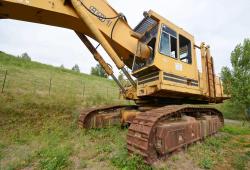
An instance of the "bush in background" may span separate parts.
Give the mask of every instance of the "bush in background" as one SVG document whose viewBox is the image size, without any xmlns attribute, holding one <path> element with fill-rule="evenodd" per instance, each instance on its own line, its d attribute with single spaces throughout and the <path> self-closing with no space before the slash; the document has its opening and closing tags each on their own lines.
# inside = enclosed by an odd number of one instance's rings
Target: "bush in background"
<svg viewBox="0 0 250 170">
<path fill-rule="evenodd" d="M 72 69 L 74 71 L 80 73 L 80 69 L 78 65 L 77 64 L 73 66 Z"/>
<path fill-rule="evenodd" d="M 27 54 L 29 53 L 24 52 L 26 53 L 20 54 L 22 55 L 18 57 L 20 58 L 27 61 L 31 61 L 31 57 Z"/>
<path fill-rule="evenodd" d="M 234 50 L 231 54 L 231 62 L 232 68 L 227 67 L 223 67 L 221 73 L 223 84 L 224 89 L 224 93 L 230 95 L 231 97 L 230 103 L 228 106 L 232 108 L 232 111 L 236 109 L 238 111 L 233 114 L 241 114 L 245 115 L 248 119 L 250 118 L 248 112 L 250 108 L 250 39 L 245 39 L 243 43 L 244 44 L 239 44 L 236 46 Z"/>
<path fill-rule="evenodd" d="M 108 78 L 107 74 L 106 73 L 103 68 L 102 68 L 100 64 L 98 64 L 94 67 L 91 67 L 91 75 L 100 76 L 98 77 Z"/>
</svg>

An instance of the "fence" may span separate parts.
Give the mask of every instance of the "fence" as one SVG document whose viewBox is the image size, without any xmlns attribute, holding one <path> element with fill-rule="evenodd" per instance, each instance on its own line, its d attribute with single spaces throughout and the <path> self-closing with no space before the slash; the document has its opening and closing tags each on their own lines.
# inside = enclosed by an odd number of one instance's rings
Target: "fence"
<svg viewBox="0 0 250 170">
<path fill-rule="evenodd" d="M 120 95 L 119 90 L 112 81 L 105 80 L 101 81 L 97 77 L 74 75 L 73 77 L 70 73 L 53 74 L 46 72 L 40 75 L 37 74 L 37 72 L 27 71 L 19 70 L 21 71 L 16 71 L 6 70 L 0 69 L 0 77 L 1 93 L 26 94 L 37 95 L 41 97 L 58 96 L 65 97 L 69 97 L 69 96 L 87 100 L 88 98 L 92 97 L 96 97 L 105 98 L 111 100 L 120 100 Z"/>
<path fill-rule="evenodd" d="M 4 91 L 6 81 L 7 75 L 7 70 L 3 71 L 1 69 L 0 76 L 2 74 L 1 78 L 2 76 L 3 78 L 1 80 L 2 83 L 0 84 L 2 84 L 1 89 L 1 93 L 5 92 Z"/>
</svg>

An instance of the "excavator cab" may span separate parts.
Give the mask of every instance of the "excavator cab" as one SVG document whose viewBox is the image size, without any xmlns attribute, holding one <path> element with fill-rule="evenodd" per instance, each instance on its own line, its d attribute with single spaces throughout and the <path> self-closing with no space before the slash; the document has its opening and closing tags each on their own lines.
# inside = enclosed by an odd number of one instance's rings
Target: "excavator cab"
<svg viewBox="0 0 250 170">
<path fill-rule="evenodd" d="M 132 75 L 137 78 L 137 86 L 138 84 L 137 96 L 141 97 L 145 96 L 166 97 L 166 93 L 171 98 L 176 98 L 181 97 L 182 99 L 184 94 L 198 95 L 201 93 L 199 86 L 199 71 L 198 73 L 196 58 L 194 44 L 194 37 L 182 29 L 150 10 L 146 17 L 142 21 L 134 30 L 134 31 L 143 35 L 140 41 L 148 45 L 151 49 L 151 56 L 146 60 L 140 59 L 136 57 L 134 58 Z"/>
<path fill-rule="evenodd" d="M 157 99 L 158 104 L 159 100 L 165 104 L 170 102 L 177 103 L 199 103 L 218 102 L 220 96 L 222 99 L 223 91 L 221 83 L 218 77 L 215 77 L 212 58 L 210 55 L 209 46 L 201 48 L 195 45 L 194 37 L 186 31 L 170 22 L 153 11 L 149 11 L 144 18 L 133 31 L 142 35 L 140 39 L 141 42 L 149 46 L 151 50 L 151 56 L 147 59 L 142 59 L 135 56 L 132 69 L 132 75 L 137 78 L 137 96 L 140 98 L 146 98 L 150 96 L 152 98 Z M 198 48 L 205 51 L 202 57 L 203 74 L 198 71 L 196 56 L 196 48 Z"/>
</svg>

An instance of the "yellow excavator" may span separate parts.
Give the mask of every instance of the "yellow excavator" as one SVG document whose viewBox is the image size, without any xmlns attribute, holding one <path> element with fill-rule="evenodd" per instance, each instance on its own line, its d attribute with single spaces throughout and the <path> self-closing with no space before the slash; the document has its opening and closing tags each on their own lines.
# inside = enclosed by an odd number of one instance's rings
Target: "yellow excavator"
<svg viewBox="0 0 250 170">
<path fill-rule="evenodd" d="M 221 112 L 209 106 L 210 103 L 220 103 L 228 97 L 223 94 L 223 88 L 220 79 L 215 75 L 214 70 L 213 58 L 210 53 L 210 47 L 203 42 L 199 46 L 195 44 L 194 37 L 190 34 L 153 11 L 144 12 L 142 21 L 133 29 L 128 25 L 125 15 L 117 12 L 110 6 L 106 0 L 0 0 L 0 19 L 13 19 L 67 28 L 75 31 L 84 44 L 90 51 L 108 75 L 112 77 L 119 87 L 123 97 L 128 100 L 132 100 L 137 104 L 129 106 L 110 106 L 92 109 L 83 110 L 79 118 L 79 126 L 85 128 L 100 128 L 112 125 L 119 122 L 124 126 L 129 126 L 127 137 L 127 148 L 129 153 L 141 155 L 148 164 L 152 163 L 159 159 L 164 158 L 170 153 L 213 134 L 217 132 L 219 128 L 223 126 L 224 120 Z M 96 40 L 105 50 L 115 64 L 117 68 L 123 72 L 130 84 L 131 85 L 125 87 L 119 82 L 110 66 L 104 59 L 98 51 L 96 47 L 90 42 L 89 38 Z M 197 67 L 196 50 L 200 50 L 201 54 L 202 68 L 202 72 L 199 72 Z"/>
</svg>

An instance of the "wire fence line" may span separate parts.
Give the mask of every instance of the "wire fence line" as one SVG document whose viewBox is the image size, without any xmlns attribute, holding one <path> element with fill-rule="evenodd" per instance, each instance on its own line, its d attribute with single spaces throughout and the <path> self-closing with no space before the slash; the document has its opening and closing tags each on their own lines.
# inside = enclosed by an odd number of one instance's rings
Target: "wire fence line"
<svg viewBox="0 0 250 170">
<path fill-rule="evenodd" d="M 97 97 L 114 100 L 120 100 L 120 93 L 119 89 L 115 87 L 112 83 L 109 82 L 104 84 L 100 81 L 96 81 L 88 80 L 85 78 L 78 77 L 73 79 L 70 75 L 67 78 L 58 76 L 38 75 L 37 74 L 33 75 L 29 72 L 19 72 L 0 69 L 0 79 L 1 93 L 7 93 L 28 94 L 37 95 L 45 97 L 48 96 L 59 96 L 64 97 L 62 96 L 69 97 L 67 96 L 75 97 L 81 99 L 87 99 L 91 97 Z"/>
<path fill-rule="evenodd" d="M 7 70 L 3 71 L 5 72 L 1 71 L 0 74 L 1 76 L 1 74 L 4 75 L 1 81 L 2 81 L 1 93 L 5 92 L 4 91 L 6 81 L 7 75 Z"/>
</svg>

